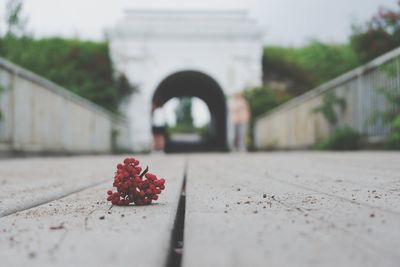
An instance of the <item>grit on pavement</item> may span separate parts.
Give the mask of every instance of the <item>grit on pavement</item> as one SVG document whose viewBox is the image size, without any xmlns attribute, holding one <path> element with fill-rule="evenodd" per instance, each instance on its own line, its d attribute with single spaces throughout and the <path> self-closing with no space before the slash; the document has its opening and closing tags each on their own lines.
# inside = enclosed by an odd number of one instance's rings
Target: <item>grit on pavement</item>
<svg viewBox="0 0 400 267">
<path fill-rule="evenodd" d="M 239 266 L 398 266 L 400 259 L 400 152 L 272 152 L 268 153 L 256 153 L 137 155 L 143 166 L 148 165 L 151 171 L 166 179 L 166 188 L 154 205 L 141 207 L 132 206 L 126 207 L 111 206 L 106 200 L 106 191 L 111 188 L 116 164 L 123 160 L 125 156 L 93 156 L 1 159 L 0 164 L 0 256 L 4 266 L 73 266 Z M 183 232 L 178 248 L 174 242 L 177 232 Z M 171 255 L 177 255 L 178 261 L 171 261 Z"/>
</svg>

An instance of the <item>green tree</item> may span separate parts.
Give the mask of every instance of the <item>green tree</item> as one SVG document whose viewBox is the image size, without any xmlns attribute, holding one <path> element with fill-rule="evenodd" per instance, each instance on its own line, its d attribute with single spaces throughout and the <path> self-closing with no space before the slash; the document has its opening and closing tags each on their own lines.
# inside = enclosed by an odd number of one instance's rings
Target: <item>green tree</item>
<svg viewBox="0 0 400 267">
<path fill-rule="evenodd" d="M 266 86 L 251 88 L 244 91 L 243 95 L 249 105 L 251 114 L 251 119 L 250 123 L 249 136 L 250 149 L 254 149 L 253 137 L 254 129 L 254 125 L 256 118 L 266 113 L 274 108 L 290 99 L 290 97 L 286 93 L 281 91 L 277 91 L 271 88 Z"/>
<path fill-rule="evenodd" d="M 26 34 L 27 19 L 22 16 L 23 0 L 8 0 L 5 20 L 7 27 L 7 33 L 0 40 L 0 56 L 4 57 L 16 64 L 21 66 L 60 85 L 73 92 L 113 112 L 117 112 L 120 103 L 137 89 L 131 84 L 125 75 L 121 73 L 115 75 L 112 65 L 109 54 L 108 42 L 93 42 L 74 39 L 53 38 L 35 39 Z"/>
<path fill-rule="evenodd" d="M 177 107 L 175 111 L 176 115 L 176 123 L 177 125 L 189 128 L 193 128 L 192 106 L 192 102 L 191 98 L 185 97 L 186 98 L 181 98 Z"/>
<path fill-rule="evenodd" d="M 358 54 L 362 62 L 365 63 L 375 58 L 400 46 L 400 1 L 397 9 L 390 9 L 382 7 L 379 10 L 370 20 L 363 24 L 353 26 L 353 32 L 351 38 L 351 43 L 354 49 Z"/>
<path fill-rule="evenodd" d="M 26 27 L 28 19 L 23 17 L 21 13 L 23 8 L 23 0 L 9 0 L 6 5 L 6 17 L 7 31 L 6 35 L 15 37 L 24 35 L 26 30 Z"/>
<path fill-rule="evenodd" d="M 263 59 L 263 76 L 264 84 L 269 85 L 277 82 L 282 84 L 291 95 L 299 95 L 312 88 L 315 84 L 315 79 L 314 75 L 306 70 L 298 61 L 296 57 L 297 48 L 290 48 L 273 46 L 264 48 Z"/>
<path fill-rule="evenodd" d="M 331 44 L 327 44 L 316 41 L 312 41 L 305 46 L 297 48 L 285 47 L 267 47 L 264 49 L 263 62 L 263 69 L 264 83 L 267 85 L 273 85 L 276 81 L 285 85 L 288 93 L 294 96 L 299 95 L 313 88 L 318 85 L 328 81 L 358 66 L 359 62 L 358 57 L 350 45 Z"/>
<path fill-rule="evenodd" d="M 114 77 L 114 72 L 109 54 L 108 42 L 100 42 L 82 41 L 73 39 L 51 38 L 40 39 L 38 40 L 26 36 L 19 38 L 12 36 L 5 36 L 2 40 L 2 48 L 1 55 L 14 63 L 30 70 L 56 83 L 81 96 L 114 112 L 118 110 L 119 102 L 134 91 L 134 86 L 130 85 L 128 79 L 121 74 Z"/>
<path fill-rule="evenodd" d="M 346 44 L 327 44 L 317 41 L 313 41 L 306 46 L 298 50 L 297 51 L 297 61 L 304 69 L 315 77 L 315 84 L 318 85 L 333 79 L 346 72 L 356 67 L 360 64 L 357 54 L 353 50 L 351 46 Z"/>
</svg>

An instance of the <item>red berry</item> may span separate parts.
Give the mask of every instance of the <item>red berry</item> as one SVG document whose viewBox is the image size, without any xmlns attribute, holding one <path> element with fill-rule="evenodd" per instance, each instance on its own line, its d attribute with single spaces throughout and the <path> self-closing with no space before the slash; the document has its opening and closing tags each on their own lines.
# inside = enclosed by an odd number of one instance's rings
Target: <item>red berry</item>
<svg viewBox="0 0 400 267">
<path fill-rule="evenodd" d="M 116 193 L 111 190 L 107 190 L 107 200 L 111 201 L 112 205 L 127 206 L 131 203 L 135 203 L 137 205 L 146 205 L 151 204 L 152 201 L 158 199 L 161 192 L 165 187 L 164 185 L 165 181 L 163 178 L 158 180 L 156 175 L 151 173 L 146 173 L 143 180 L 139 175 L 142 171 L 142 167 L 139 165 L 139 161 L 134 158 L 126 158 L 123 164 L 118 164 L 114 177 L 113 185 L 116 189 Z"/>
</svg>

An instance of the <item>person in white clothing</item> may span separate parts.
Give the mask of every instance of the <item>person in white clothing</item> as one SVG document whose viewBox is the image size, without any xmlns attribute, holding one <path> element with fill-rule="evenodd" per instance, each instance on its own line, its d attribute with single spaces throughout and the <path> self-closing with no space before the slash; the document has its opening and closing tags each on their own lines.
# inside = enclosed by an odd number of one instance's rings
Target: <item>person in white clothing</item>
<svg viewBox="0 0 400 267">
<path fill-rule="evenodd" d="M 165 114 L 163 108 L 164 107 L 159 107 L 154 104 L 153 103 L 152 121 L 153 143 L 153 149 L 156 151 L 163 151 L 165 147 L 166 122 Z"/>
</svg>

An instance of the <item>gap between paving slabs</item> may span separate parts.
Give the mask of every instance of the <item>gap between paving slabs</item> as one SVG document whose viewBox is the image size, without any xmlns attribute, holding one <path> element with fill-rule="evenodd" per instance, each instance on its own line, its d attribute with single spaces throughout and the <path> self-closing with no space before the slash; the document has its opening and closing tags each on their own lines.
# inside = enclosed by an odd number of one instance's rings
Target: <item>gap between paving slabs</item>
<svg viewBox="0 0 400 267">
<path fill-rule="evenodd" d="M 134 234 L 137 241 L 142 240 L 146 235 L 145 245 L 138 247 L 137 253 L 144 256 L 142 248 L 151 247 L 157 239 L 154 233 L 147 232 L 147 228 L 154 228 L 161 218 L 162 222 L 164 235 L 158 248 L 162 250 L 156 259 L 150 259 L 151 266 L 166 266 L 171 251 L 175 252 L 176 245 L 182 239 L 179 234 L 172 234 L 183 232 L 181 220 L 184 215 L 184 206 L 178 210 L 184 203 L 182 195 L 186 169 L 184 161 L 169 161 L 157 163 L 156 167 L 163 171 L 165 176 L 172 178 L 170 185 L 170 192 L 166 195 L 165 202 L 153 207 L 141 207 L 137 210 L 134 206 L 131 214 L 122 214 L 123 210 L 115 211 L 116 207 L 110 210 L 94 208 L 86 205 L 84 210 L 80 210 L 79 215 L 68 218 L 71 222 L 62 223 L 65 218 L 62 212 L 58 212 L 53 216 L 47 216 L 49 212 L 63 207 L 68 215 L 74 209 L 73 205 L 81 207 L 84 201 L 99 201 L 110 184 L 109 179 L 95 188 L 89 187 L 85 193 L 83 188 L 76 193 L 54 199 L 36 207 L 2 218 L 4 225 L 8 225 L 12 232 L 8 235 L 15 235 L 22 228 L 26 230 L 20 237 L 21 245 L 29 242 L 40 242 L 42 247 L 28 248 L 21 247 L 26 250 L 24 255 L 36 249 L 32 255 L 31 259 L 24 257 L 14 258 L 15 262 L 24 263 L 47 263 L 51 260 L 57 261 L 63 265 L 67 256 L 71 256 L 71 252 L 67 248 L 73 246 L 77 248 L 89 248 L 88 244 L 94 241 L 99 252 L 107 249 L 110 245 L 97 242 L 100 233 L 105 236 L 112 237 L 119 237 L 126 226 L 126 234 Z M 83 254 L 75 255 L 75 263 L 90 261 L 94 252 L 90 250 Z M 47 255 L 48 249 L 54 242 L 58 248 L 58 254 Z M 62 246 L 58 246 L 57 235 L 64 235 L 63 231 L 66 231 Z M 119 226 L 117 222 L 120 216 L 125 218 L 125 222 Z M 148 227 L 142 228 L 138 227 L 144 218 Z M 11 249 L 7 253 L 16 254 L 18 249 L 9 247 Z M 125 249 L 115 254 L 129 256 L 132 254 L 125 254 Z M 44 219 L 50 228 L 41 228 Z M 100 257 L 104 264 L 108 253 Z M 52 233 L 50 242 L 45 238 L 49 237 L 47 230 Z M 3 248 L 8 247 L 8 242 L 1 244 Z M 179 266 L 179 259 L 174 264 L 168 266 Z M 142 259 L 142 263 L 146 262 L 147 256 Z M 16 227 L 10 225 L 18 221 Z M 112 225 L 113 229 L 109 230 L 108 225 Z M 73 197 L 75 203 L 69 203 Z M 128 219 L 135 221 L 129 223 Z M 160 208 L 161 213 L 157 212 Z M 168 218 L 168 222 L 164 221 Z M 32 237 L 33 241 L 29 241 Z"/>
<path fill-rule="evenodd" d="M 181 192 L 176 216 L 172 233 L 170 246 L 167 260 L 166 267 L 180 267 L 182 264 L 183 251 L 184 253 L 183 247 L 185 218 L 186 200 L 186 185 L 187 177 L 188 161 L 186 161 L 184 168 L 184 174 Z"/>
</svg>

